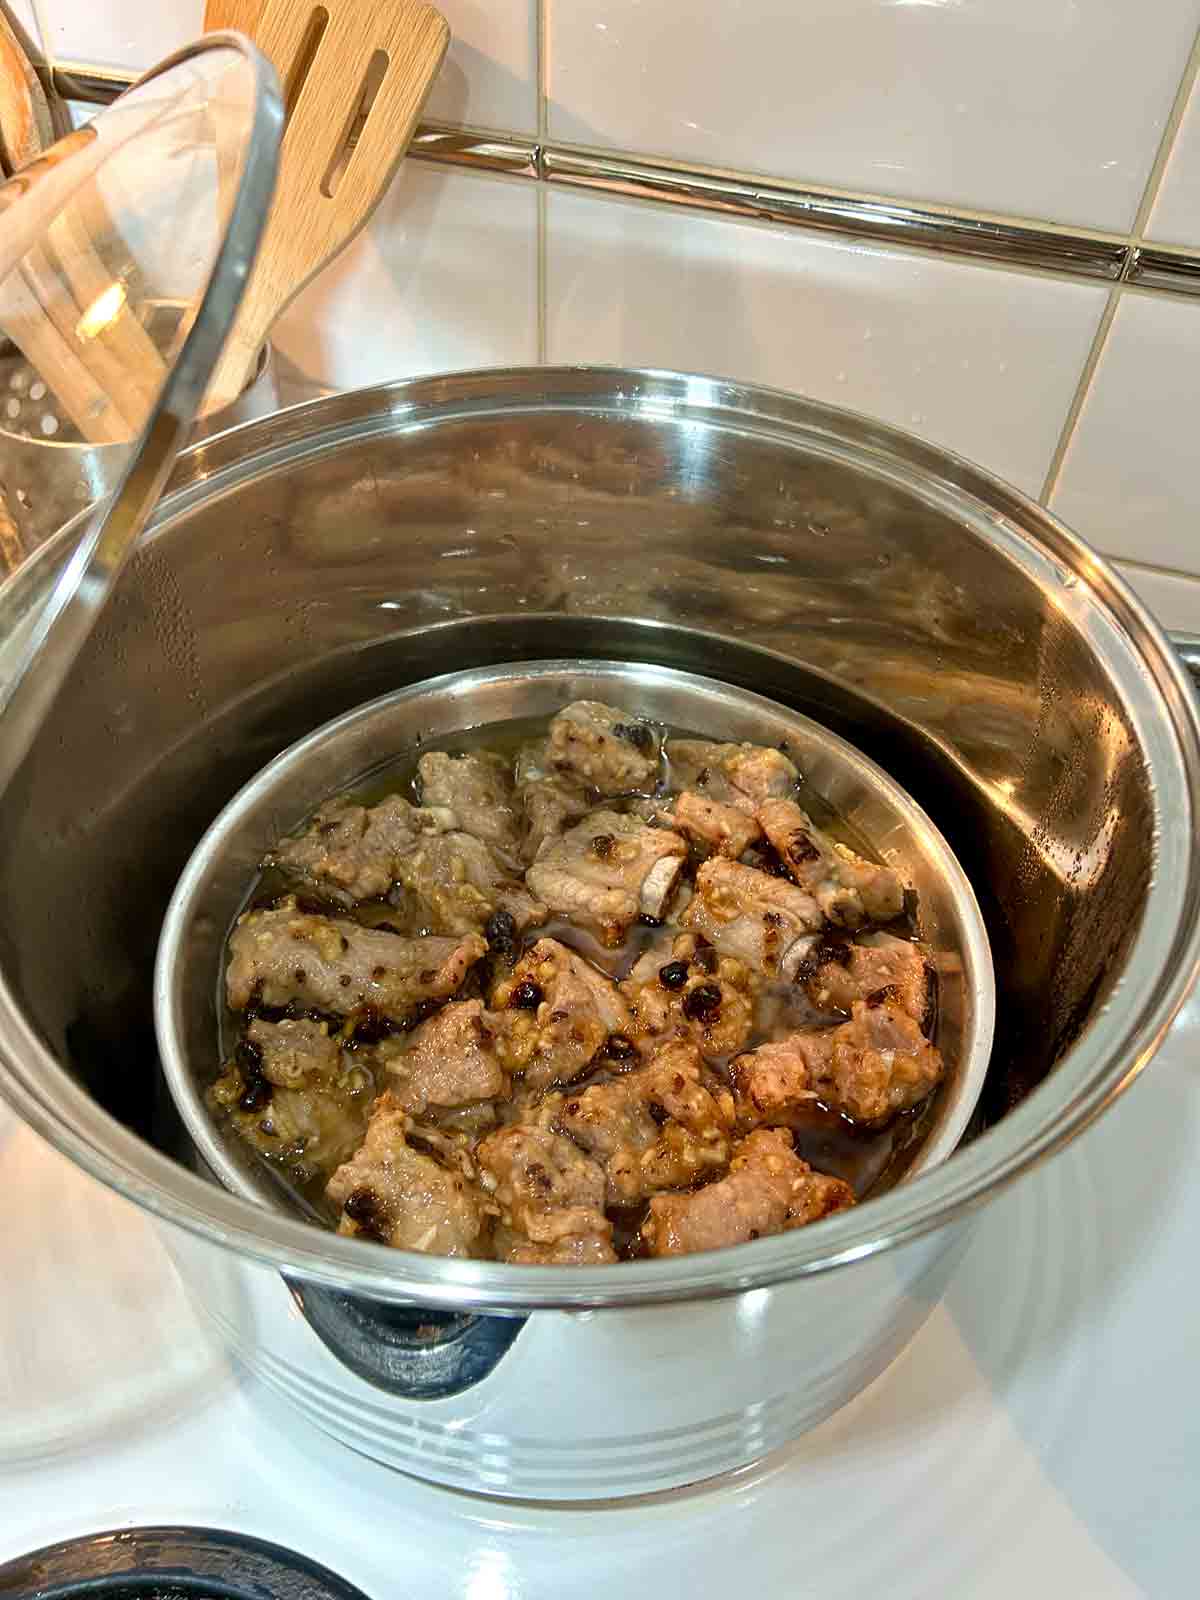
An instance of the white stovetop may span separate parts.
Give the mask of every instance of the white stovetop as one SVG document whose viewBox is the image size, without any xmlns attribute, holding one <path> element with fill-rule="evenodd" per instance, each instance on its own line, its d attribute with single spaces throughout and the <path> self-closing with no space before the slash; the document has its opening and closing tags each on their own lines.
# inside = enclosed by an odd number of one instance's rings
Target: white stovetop
<svg viewBox="0 0 1200 1600">
<path fill-rule="evenodd" d="M 1194 1597 L 1200 1584 L 1200 1059 L 1200 1001 L 1193 1000 L 1159 1057 L 1122 1103 L 1082 1140 L 990 1208 L 946 1301 L 896 1364 L 852 1405 L 764 1466 L 723 1484 L 624 1507 L 564 1511 L 475 1501 L 394 1475 L 324 1439 L 234 1368 L 202 1332 L 152 1228 L 133 1209 L 85 1179 L 0 1109 L 0 1189 L 6 1202 L 0 1242 L 0 1560 L 66 1536 L 121 1525 L 174 1520 L 243 1530 L 298 1549 L 358 1583 L 372 1600 L 554 1600 L 611 1595 L 631 1600 L 815 1597 L 819 1600 L 1051 1597 Z"/>
</svg>

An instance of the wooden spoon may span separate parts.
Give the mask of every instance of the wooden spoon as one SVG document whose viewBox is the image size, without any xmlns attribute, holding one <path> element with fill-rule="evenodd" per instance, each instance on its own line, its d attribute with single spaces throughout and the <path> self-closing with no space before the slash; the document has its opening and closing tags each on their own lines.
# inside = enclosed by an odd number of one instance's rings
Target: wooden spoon
<svg viewBox="0 0 1200 1600">
<path fill-rule="evenodd" d="M 205 402 L 206 413 L 232 402 L 239 395 L 274 321 L 300 290 L 361 231 L 389 185 L 404 154 L 449 42 L 449 28 L 438 10 L 420 0 L 264 0 L 255 41 L 277 68 L 284 87 L 286 121 L 276 191 L 261 250 Z"/>
<path fill-rule="evenodd" d="M 56 136 L 48 102 L 42 84 L 20 39 L 0 8 L 0 168 L 5 176 L 10 176 L 35 159 L 54 142 Z"/>
</svg>

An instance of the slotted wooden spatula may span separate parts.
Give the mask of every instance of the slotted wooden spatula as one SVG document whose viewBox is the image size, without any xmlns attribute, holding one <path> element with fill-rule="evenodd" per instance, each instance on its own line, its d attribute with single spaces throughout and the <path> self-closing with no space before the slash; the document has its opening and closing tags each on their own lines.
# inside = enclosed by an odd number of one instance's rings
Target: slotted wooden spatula
<svg viewBox="0 0 1200 1600">
<path fill-rule="evenodd" d="M 263 7 L 263 0 L 207 0 L 204 17 L 204 31 L 209 32 L 219 30 L 231 30 L 240 32 L 254 39 Z"/>
<path fill-rule="evenodd" d="M 205 403 L 207 413 L 233 401 L 241 391 L 264 340 L 278 315 L 311 278 L 347 245 L 365 224 L 396 173 L 448 44 L 450 30 L 438 10 L 418 0 L 264 0 L 255 41 L 277 68 L 284 90 L 286 120 L 276 192 L 260 254 Z"/>
</svg>

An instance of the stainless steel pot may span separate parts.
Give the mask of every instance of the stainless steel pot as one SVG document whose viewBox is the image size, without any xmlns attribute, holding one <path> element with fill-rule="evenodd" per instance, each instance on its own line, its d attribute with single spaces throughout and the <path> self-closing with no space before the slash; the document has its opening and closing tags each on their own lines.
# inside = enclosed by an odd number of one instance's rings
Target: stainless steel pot
<svg viewBox="0 0 1200 1600">
<path fill-rule="evenodd" d="M 1190 986 L 1197 959 L 1198 718 L 1184 671 L 1147 615 L 1106 566 L 1041 509 L 962 462 L 864 419 L 772 393 L 670 374 L 544 370 L 459 376 L 338 396 L 220 436 L 183 456 L 152 528 L 0 807 L 0 1086 L 22 1114 L 76 1161 L 164 1219 L 191 1288 L 254 1368 L 329 1431 L 372 1455 L 438 1480 L 498 1492 L 576 1499 L 670 1486 L 748 1461 L 829 1413 L 879 1372 L 937 1301 L 975 1206 L 1079 1131 L 1146 1063 Z M 971 1143 L 944 1165 L 820 1227 L 713 1255 L 585 1270 L 524 1269 L 389 1253 L 257 1208 L 190 1171 L 157 1074 L 151 1024 L 151 964 L 164 907 L 191 848 L 233 792 L 284 746 L 358 703 L 443 670 L 549 657 L 680 666 L 753 689 L 848 736 L 914 796 L 944 833 L 975 886 L 990 936 L 1000 1001 L 992 1067 Z M 339 1362 L 294 1306 L 329 1289 L 342 1311 L 393 1306 L 390 1388 Z M 485 1376 L 435 1399 L 405 1398 L 402 1375 L 499 1326 L 492 1313 L 512 1317 Z M 0 623 L 19 634 L 69 546 L 63 535 L 0 591 Z M 454 1313 L 448 1327 L 403 1307 Z"/>
</svg>

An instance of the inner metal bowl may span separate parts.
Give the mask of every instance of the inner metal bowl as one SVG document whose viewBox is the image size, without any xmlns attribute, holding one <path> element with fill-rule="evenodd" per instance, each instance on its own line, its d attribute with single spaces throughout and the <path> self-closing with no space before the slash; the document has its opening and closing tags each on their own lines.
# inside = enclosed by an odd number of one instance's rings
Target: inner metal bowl
<svg viewBox="0 0 1200 1600">
<path fill-rule="evenodd" d="M 922 1122 L 923 1137 L 906 1162 L 905 1177 L 928 1169 L 949 1156 L 966 1130 L 983 1086 L 990 1056 L 995 1012 L 994 976 L 986 932 L 974 893 L 949 846 L 923 810 L 877 765 L 818 723 L 746 690 L 688 672 L 639 663 L 548 661 L 507 664 L 440 676 L 381 697 L 321 727 L 278 757 L 238 792 L 205 833 L 183 873 L 168 909 L 159 943 L 154 986 L 155 1023 L 166 1082 L 201 1158 L 231 1191 L 267 1205 L 287 1205 L 287 1193 L 260 1159 L 207 1109 L 204 1094 L 220 1069 L 218 1023 L 226 938 L 265 854 L 328 798 L 357 785 L 371 770 L 428 742 L 515 719 L 548 718 L 571 700 L 592 699 L 634 708 L 642 717 L 724 741 L 785 742 L 806 782 L 917 895 L 917 928 L 938 973 L 939 1001 L 935 1040 L 950 1068 Z"/>
</svg>

